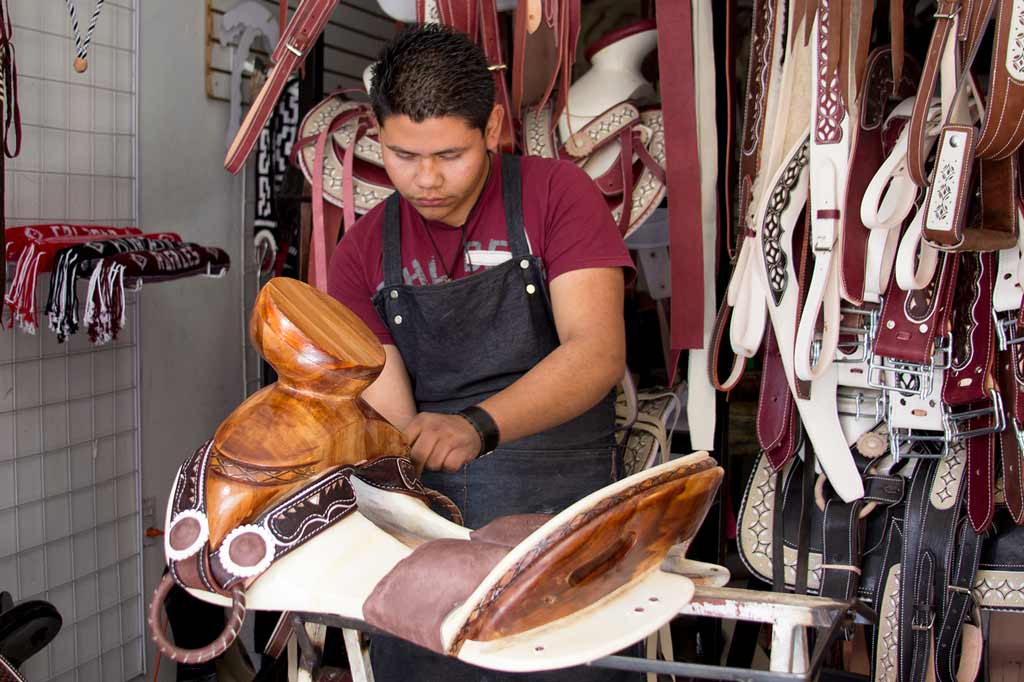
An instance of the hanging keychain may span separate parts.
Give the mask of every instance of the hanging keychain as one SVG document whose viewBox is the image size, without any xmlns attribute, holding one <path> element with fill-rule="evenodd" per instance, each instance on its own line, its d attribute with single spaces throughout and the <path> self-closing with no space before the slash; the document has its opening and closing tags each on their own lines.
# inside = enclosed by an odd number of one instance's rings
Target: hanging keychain
<svg viewBox="0 0 1024 682">
<path fill-rule="evenodd" d="M 105 0 L 97 0 L 91 18 L 90 23 L 83 41 L 80 31 L 74 0 L 66 0 L 71 20 L 75 41 L 77 56 L 74 62 L 74 69 L 79 73 L 84 73 L 88 67 L 87 54 L 92 38 L 104 1 Z"/>
</svg>

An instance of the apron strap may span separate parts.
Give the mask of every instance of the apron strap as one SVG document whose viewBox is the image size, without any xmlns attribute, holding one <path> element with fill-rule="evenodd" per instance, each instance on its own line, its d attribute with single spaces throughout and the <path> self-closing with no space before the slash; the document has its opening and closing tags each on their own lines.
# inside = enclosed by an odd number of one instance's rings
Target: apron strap
<svg viewBox="0 0 1024 682">
<path fill-rule="evenodd" d="M 530 255 L 531 250 L 523 223 L 522 204 L 522 187 L 520 165 L 520 156 L 503 155 L 501 159 L 502 183 L 502 190 L 508 240 L 513 259 L 517 260 Z"/>
<path fill-rule="evenodd" d="M 383 232 L 383 247 L 382 251 L 384 282 L 385 287 L 393 287 L 403 285 L 401 249 L 401 219 L 400 196 L 398 192 L 394 192 L 385 202 Z"/>
</svg>

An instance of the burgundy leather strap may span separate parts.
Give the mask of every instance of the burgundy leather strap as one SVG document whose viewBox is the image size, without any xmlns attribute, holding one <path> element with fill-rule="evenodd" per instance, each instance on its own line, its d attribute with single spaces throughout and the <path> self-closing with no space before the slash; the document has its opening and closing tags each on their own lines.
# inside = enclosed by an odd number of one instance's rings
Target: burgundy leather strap
<svg viewBox="0 0 1024 682">
<path fill-rule="evenodd" d="M 266 82 L 250 108 L 228 152 L 224 167 L 232 173 L 238 173 L 244 165 L 268 119 L 271 115 L 278 99 L 290 76 L 303 62 L 308 51 L 319 37 L 339 0 L 302 0 L 284 31 L 272 56 L 274 65 Z"/>
<path fill-rule="evenodd" d="M 887 294 L 881 313 L 880 326 L 875 338 L 874 353 L 880 356 L 923 365 L 929 364 L 932 359 L 936 334 L 945 334 L 948 329 L 948 317 L 951 301 L 953 296 L 959 258 L 959 254 L 939 254 L 940 261 L 932 280 L 924 289 L 909 292 L 899 289 L 895 282 L 895 271 L 891 277 Z"/>
<path fill-rule="evenodd" d="M 796 436 L 798 428 L 796 404 L 786 379 L 785 370 L 773 329 L 769 326 L 766 332 L 756 426 L 758 441 L 774 471 L 778 471 L 790 461 L 796 450 Z"/>
<path fill-rule="evenodd" d="M 704 331 L 703 250 L 695 247 L 703 242 L 702 231 L 701 202 L 694 199 L 692 192 L 701 186 L 695 96 L 692 14 L 690 1 L 656 0 L 662 103 L 665 125 L 666 160 L 668 187 L 671 277 L 676 286 L 671 303 L 671 348 L 675 350 L 703 348 Z"/>
<path fill-rule="evenodd" d="M 580 27 L 580 0 L 535 0 L 541 7 L 539 26 L 532 34 L 529 30 L 529 8 L 534 0 L 519 0 L 515 15 L 511 100 L 513 118 L 520 119 L 523 105 L 540 108 L 546 105 L 557 84 L 560 91 L 552 115 L 556 120 L 565 106 L 576 51 Z"/>
<path fill-rule="evenodd" d="M 961 256 L 952 316 L 953 331 L 952 364 L 943 387 L 942 401 L 948 407 L 965 407 L 969 410 L 991 406 L 991 390 L 996 387 L 994 372 L 995 337 L 992 310 L 992 298 L 995 282 L 995 258 L 993 253 L 966 253 Z M 988 528 L 994 515 L 995 463 L 995 434 L 988 434 L 968 438 L 966 467 L 968 515 L 975 532 L 982 533 Z M 985 414 L 966 421 L 966 428 L 971 430 L 992 428 L 994 415 Z"/>
<path fill-rule="evenodd" d="M 1022 474 L 1022 454 L 1018 437 L 1018 429 L 1024 422 L 1024 369 L 1020 366 L 1024 358 L 1024 351 L 1018 343 L 999 353 L 997 360 L 1000 391 L 1003 397 L 1007 425 L 1000 435 L 1000 443 L 1005 501 L 1011 516 L 1018 525 L 1024 524 L 1024 474 Z"/>
<path fill-rule="evenodd" d="M 856 305 L 862 305 L 865 287 L 865 268 L 870 230 L 862 223 L 860 205 L 866 189 L 885 159 L 882 137 L 883 124 L 891 108 L 889 103 L 890 97 L 904 99 L 913 95 L 918 74 L 916 70 L 897 83 L 892 82 L 894 56 L 890 48 L 876 48 L 869 57 L 861 89 L 859 125 L 853 131 L 849 173 L 846 190 L 840 272 L 844 298 Z"/>
<path fill-rule="evenodd" d="M 956 407 L 986 400 L 994 383 L 994 332 L 992 310 L 992 298 L 995 281 L 995 261 L 992 253 L 966 253 L 961 255 L 952 312 L 953 344 L 951 350 L 951 366 L 944 385 L 942 399 L 947 406 Z"/>
<path fill-rule="evenodd" d="M 503 114 L 499 147 L 500 151 L 507 153 L 513 152 L 515 145 L 514 129 L 512 119 L 512 110 L 507 81 L 505 74 L 506 69 L 502 49 L 496 4 L 494 0 L 480 0 L 480 25 L 481 45 L 493 70 L 496 92 L 496 103 L 503 105 Z"/>
</svg>

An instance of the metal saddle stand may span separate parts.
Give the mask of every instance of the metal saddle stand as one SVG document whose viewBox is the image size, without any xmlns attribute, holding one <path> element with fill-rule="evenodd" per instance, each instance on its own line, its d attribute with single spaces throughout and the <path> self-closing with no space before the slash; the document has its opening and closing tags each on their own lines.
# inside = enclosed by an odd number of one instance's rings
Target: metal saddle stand
<svg viewBox="0 0 1024 682">
<path fill-rule="evenodd" d="M 692 601 L 679 611 L 679 615 L 699 616 L 773 624 L 769 670 L 762 670 L 621 656 L 607 656 L 591 662 L 591 666 L 665 675 L 737 682 L 809 682 L 817 678 L 828 646 L 847 624 L 870 623 L 876 620 L 874 613 L 860 602 L 844 602 L 819 597 L 723 587 L 730 577 L 727 570 L 721 567 L 683 559 L 682 552 L 672 550 L 660 569 L 689 577 L 697 585 Z M 360 634 L 380 634 L 364 622 L 324 614 L 292 612 L 282 615 L 282 621 L 290 618 L 292 636 L 287 641 L 289 680 L 300 682 L 315 682 L 318 678 L 327 626 L 336 627 L 342 631 L 353 682 L 374 682 L 368 648 L 363 645 Z M 808 652 L 807 628 L 818 630 L 819 634 L 813 655 Z"/>
</svg>

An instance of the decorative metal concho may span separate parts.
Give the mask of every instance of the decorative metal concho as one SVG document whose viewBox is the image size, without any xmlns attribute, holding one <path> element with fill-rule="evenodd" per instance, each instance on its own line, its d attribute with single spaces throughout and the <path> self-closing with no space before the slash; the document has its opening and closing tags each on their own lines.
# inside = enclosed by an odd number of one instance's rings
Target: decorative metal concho
<svg viewBox="0 0 1024 682">
<path fill-rule="evenodd" d="M 212 439 L 196 450 L 190 458 L 183 463 L 177 474 L 172 507 L 175 511 L 165 535 L 165 555 L 169 561 L 182 561 L 196 554 L 206 543 L 209 537 L 209 525 L 206 510 L 205 485 L 206 473 L 212 448 Z"/>
</svg>

